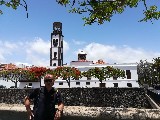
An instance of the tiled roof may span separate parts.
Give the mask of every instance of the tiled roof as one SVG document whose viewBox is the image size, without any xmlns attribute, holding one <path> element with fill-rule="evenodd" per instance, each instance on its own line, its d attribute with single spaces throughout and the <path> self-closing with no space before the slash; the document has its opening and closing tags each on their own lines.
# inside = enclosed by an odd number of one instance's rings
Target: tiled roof
<svg viewBox="0 0 160 120">
<path fill-rule="evenodd" d="M 9 70 L 18 68 L 15 64 L 9 63 L 11 64 L 0 64 L 0 70 Z"/>
</svg>

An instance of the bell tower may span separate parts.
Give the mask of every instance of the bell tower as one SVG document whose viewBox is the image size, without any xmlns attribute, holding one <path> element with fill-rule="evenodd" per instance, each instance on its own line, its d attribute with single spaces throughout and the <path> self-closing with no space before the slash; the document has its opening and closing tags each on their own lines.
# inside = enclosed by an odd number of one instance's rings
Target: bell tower
<svg viewBox="0 0 160 120">
<path fill-rule="evenodd" d="M 86 56 L 87 54 L 83 51 L 82 51 L 78 53 L 78 61 L 86 61 Z"/>
<path fill-rule="evenodd" d="M 51 41 L 50 56 L 50 66 L 63 66 L 63 38 L 64 36 L 62 34 L 62 23 L 60 22 L 54 22 L 53 25 L 53 32 L 51 34 Z"/>
</svg>

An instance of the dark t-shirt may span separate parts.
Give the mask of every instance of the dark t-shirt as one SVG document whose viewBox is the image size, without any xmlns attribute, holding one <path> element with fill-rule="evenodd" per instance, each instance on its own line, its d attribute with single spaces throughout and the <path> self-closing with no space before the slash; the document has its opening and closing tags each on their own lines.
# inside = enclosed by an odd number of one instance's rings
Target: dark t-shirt
<svg viewBox="0 0 160 120">
<path fill-rule="evenodd" d="M 33 91 L 29 96 L 29 98 L 34 100 L 34 109 L 33 107 L 34 115 L 34 120 L 53 120 L 55 115 L 55 104 L 63 103 L 62 102 L 62 97 L 60 92 L 55 90 L 53 87 L 49 92 L 48 92 L 46 88 L 44 87 L 42 88 L 41 89 L 41 90 L 38 88 Z M 41 92 L 43 93 L 40 93 Z"/>
</svg>

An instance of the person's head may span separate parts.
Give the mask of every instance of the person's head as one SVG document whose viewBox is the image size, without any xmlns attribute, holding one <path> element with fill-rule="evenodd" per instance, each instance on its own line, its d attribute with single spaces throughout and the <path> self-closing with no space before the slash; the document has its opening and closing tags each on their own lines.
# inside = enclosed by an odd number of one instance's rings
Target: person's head
<svg viewBox="0 0 160 120">
<path fill-rule="evenodd" d="M 44 78 L 44 83 L 46 87 L 52 87 L 54 84 L 55 79 L 53 75 L 49 74 L 46 74 Z"/>
</svg>

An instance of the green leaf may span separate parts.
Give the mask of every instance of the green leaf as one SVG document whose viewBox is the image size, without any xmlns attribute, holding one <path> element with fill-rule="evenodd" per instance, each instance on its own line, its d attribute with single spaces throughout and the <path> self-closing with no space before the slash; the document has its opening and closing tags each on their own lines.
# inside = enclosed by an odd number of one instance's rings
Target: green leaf
<svg viewBox="0 0 160 120">
<path fill-rule="evenodd" d="M 2 0 L 1 2 L 0 0 L 0 5 L 2 5 L 6 3 L 6 2 Z"/>
<path fill-rule="evenodd" d="M 13 5 L 11 5 L 14 10 L 18 9 L 17 8 L 17 6 Z"/>
<path fill-rule="evenodd" d="M 3 13 L 1 9 L 0 11 L 0 15 L 4 14 Z"/>
<path fill-rule="evenodd" d="M 8 1 L 5 5 L 8 7 L 12 6 L 11 5 Z"/>
</svg>

